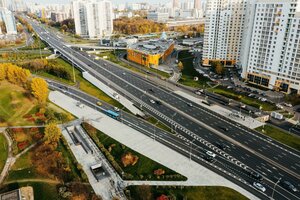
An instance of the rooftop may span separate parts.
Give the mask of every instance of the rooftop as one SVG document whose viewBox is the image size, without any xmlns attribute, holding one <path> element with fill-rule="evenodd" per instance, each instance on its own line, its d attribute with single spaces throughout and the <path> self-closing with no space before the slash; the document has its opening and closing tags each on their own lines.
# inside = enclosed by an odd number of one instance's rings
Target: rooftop
<svg viewBox="0 0 300 200">
<path fill-rule="evenodd" d="M 146 54 L 163 54 L 174 42 L 171 40 L 164 40 L 158 39 L 154 39 L 152 40 L 144 41 L 133 44 L 130 47 L 129 45 L 129 49 L 135 50 Z"/>
</svg>

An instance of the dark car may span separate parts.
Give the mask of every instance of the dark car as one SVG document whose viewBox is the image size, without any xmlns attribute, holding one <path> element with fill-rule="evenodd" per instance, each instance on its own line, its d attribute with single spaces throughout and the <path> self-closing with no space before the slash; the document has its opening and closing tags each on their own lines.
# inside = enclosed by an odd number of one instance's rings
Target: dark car
<svg viewBox="0 0 300 200">
<path fill-rule="evenodd" d="M 150 92 L 154 93 L 154 90 L 151 88 L 147 90 L 151 91 Z"/>
<path fill-rule="evenodd" d="M 156 103 L 156 104 L 161 105 L 162 105 L 161 101 L 157 100 Z"/>
<path fill-rule="evenodd" d="M 227 127 L 221 126 L 219 128 L 224 131 L 228 131 L 229 129 Z"/>
<path fill-rule="evenodd" d="M 282 184 L 284 188 L 288 189 L 290 191 L 294 192 L 298 192 L 297 188 L 291 183 L 287 181 L 284 181 Z"/>
<path fill-rule="evenodd" d="M 251 177 L 257 180 L 262 181 L 263 179 L 262 175 L 255 171 L 250 171 L 248 172 L 250 176 Z"/>
<path fill-rule="evenodd" d="M 226 150 L 228 147 L 226 144 L 217 142 L 216 141 L 215 146 L 216 146 L 222 150 Z"/>
</svg>

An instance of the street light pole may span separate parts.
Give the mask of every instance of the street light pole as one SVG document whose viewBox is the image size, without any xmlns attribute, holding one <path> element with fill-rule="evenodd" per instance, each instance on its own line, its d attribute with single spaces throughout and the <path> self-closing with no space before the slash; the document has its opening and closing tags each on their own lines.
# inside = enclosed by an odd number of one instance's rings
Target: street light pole
<svg viewBox="0 0 300 200">
<path fill-rule="evenodd" d="M 275 199 L 273 197 L 275 189 L 275 188 L 280 181 L 281 179 L 280 177 L 277 182 L 275 184 L 273 188 L 271 199 Z"/>
</svg>

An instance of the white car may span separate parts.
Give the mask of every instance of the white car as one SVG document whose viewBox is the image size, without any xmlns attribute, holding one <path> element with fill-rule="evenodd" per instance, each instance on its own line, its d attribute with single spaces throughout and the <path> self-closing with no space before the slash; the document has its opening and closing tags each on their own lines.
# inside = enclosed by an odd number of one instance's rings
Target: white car
<svg viewBox="0 0 300 200">
<path fill-rule="evenodd" d="M 283 106 L 279 104 L 276 104 L 276 107 L 280 109 L 283 109 Z"/>
<path fill-rule="evenodd" d="M 284 103 L 285 106 L 289 107 L 293 107 L 292 104 L 288 103 Z"/>
<path fill-rule="evenodd" d="M 118 112 L 121 110 L 117 107 L 114 107 L 114 109 L 117 113 Z"/>
<path fill-rule="evenodd" d="M 263 192 L 267 191 L 266 190 L 266 188 L 261 184 L 257 182 L 254 182 L 253 185 L 254 187 Z"/>
<path fill-rule="evenodd" d="M 155 101 L 151 99 L 150 101 L 153 105 L 155 102 Z"/>
<path fill-rule="evenodd" d="M 214 158 L 216 157 L 216 154 L 210 151 L 207 151 L 206 154 L 211 157 Z"/>
</svg>

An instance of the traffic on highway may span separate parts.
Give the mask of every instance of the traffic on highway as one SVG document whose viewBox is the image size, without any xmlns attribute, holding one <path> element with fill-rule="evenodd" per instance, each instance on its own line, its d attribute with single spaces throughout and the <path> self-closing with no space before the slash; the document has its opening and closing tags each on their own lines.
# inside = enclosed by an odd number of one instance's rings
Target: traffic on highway
<svg viewBox="0 0 300 200">
<path fill-rule="evenodd" d="M 136 104 L 144 111 L 158 119 L 170 127 L 174 134 L 171 134 L 156 127 L 146 122 L 142 119 L 127 113 L 120 110 L 120 121 L 136 129 L 154 139 L 177 151 L 199 163 L 229 179 L 254 194 L 263 199 L 268 199 L 271 197 L 275 199 L 300 199 L 299 193 L 292 188 L 300 188 L 300 153 L 297 151 L 271 139 L 270 138 L 209 110 L 164 88 L 159 87 L 154 83 L 115 64 L 106 61 L 92 59 L 87 53 L 69 48 L 55 34 L 32 21 L 33 27 L 42 40 L 46 42 L 66 59 L 71 62 L 79 69 L 89 73 L 97 79 L 113 88 L 121 94 L 125 96 Z M 63 92 L 101 111 L 115 109 L 104 103 L 101 106 L 96 104 L 99 100 L 80 91 L 74 88 L 68 87 L 51 81 L 49 84 L 52 88 Z"/>
</svg>

